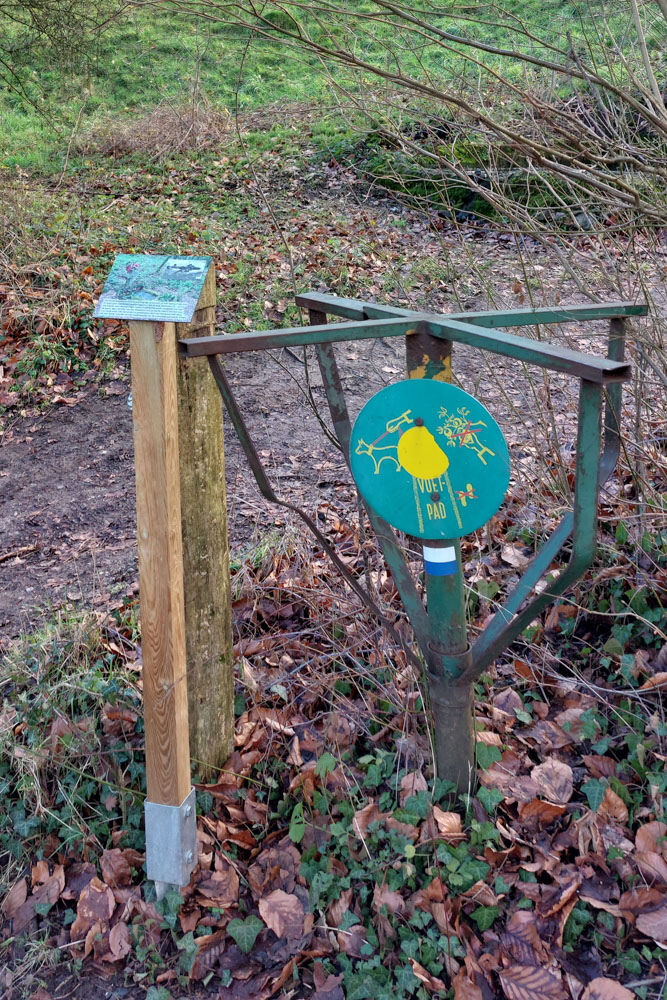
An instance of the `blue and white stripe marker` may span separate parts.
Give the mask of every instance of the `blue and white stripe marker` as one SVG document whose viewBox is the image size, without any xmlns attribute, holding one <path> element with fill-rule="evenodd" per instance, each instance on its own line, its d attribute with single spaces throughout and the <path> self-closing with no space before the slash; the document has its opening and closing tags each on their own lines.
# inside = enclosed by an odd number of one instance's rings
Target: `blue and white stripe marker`
<svg viewBox="0 0 667 1000">
<path fill-rule="evenodd" d="M 424 563 L 426 572 L 435 576 L 443 576 L 455 574 L 457 570 L 456 552 L 454 546 L 442 547 L 436 547 L 423 545 L 423 549 Z"/>
</svg>

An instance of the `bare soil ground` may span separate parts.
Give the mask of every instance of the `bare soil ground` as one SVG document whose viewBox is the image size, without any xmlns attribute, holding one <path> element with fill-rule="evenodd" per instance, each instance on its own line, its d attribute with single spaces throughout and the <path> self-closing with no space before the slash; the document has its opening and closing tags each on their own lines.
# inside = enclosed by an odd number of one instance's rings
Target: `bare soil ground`
<svg viewBox="0 0 667 1000">
<path fill-rule="evenodd" d="M 112 383 L 119 394 L 104 396 L 93 390 L 74 408 L 53 407 L 38 419 L 26 419 L 13 427 L 0 451 L 0 538 L 0 628 L 7 639 L 34 623 L 34 609 L 64 605 L 109 606 L 114 597 L 136 588 L 135 501 L 131 411 L 128 405 L 129 381 Z M 276 357 L 245 355 L 228 360 L 227 370 L 256 443 L 279 494 L 312 510 L 321 502 L 336 500 L 336 505 L 351 511 L 355 499 L 342 455 L 326 440 L 310 407 L 299 398 L 304 380 L 304 365 L 283 351 Z M 225 428 L 225 450 L 230 542 L 233 552 L 239 553 L 268 532 L 285 527 L 285 512 L 267 503 L 257 489 L 233 429 Z M 368 359 L 357 379 L 358 393 L 349 400 L 357 410 L 378 379 L 373 380 Z M 401 372 L 394 345 L 375 344 L 374 360 Z M 325 396 L 312 357 L 309 362 L 314 396 L 324 412 Z"/>
</svg>

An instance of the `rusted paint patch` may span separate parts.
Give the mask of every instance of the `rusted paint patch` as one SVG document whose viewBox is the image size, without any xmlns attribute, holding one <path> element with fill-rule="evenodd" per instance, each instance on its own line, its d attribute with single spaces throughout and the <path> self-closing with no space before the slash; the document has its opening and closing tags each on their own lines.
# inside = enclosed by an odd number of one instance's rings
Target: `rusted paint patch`
<svg viewBox="0 0 667 1000">
<path fill-rule="evenodd" d="M 428 323 L 419 323 L 416 330 L 406 337 L 406 357 L 407 375 L 409 379 L 421 379 L 426 378 L 448 383 L 452 381 L 452 367 L 451 362 L 452 342 L 432 335 L 429 329 Z"/>
<path fill-rule="evenodd" d="M 452 374 L 451 355 L 435 360 L 424 353 L 421 364 L 414 368 L 410 368 L 408 372 L 408 378 L 413 379 L 427 378 L 448 383 L 452 382 Z"/>
</svg>

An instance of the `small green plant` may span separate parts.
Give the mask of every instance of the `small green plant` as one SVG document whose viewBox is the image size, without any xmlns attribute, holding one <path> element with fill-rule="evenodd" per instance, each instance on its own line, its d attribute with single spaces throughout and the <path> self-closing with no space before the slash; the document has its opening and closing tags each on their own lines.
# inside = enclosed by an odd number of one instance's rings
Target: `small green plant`
<svg viewBox="0 0 667 1000">
<path fill-rule="evenodd" d="M 75 850 L 89 840 L 110 847 L 110 833 L 116 821 L 127 829 L 126 845 L 142 846 L 142 800 L 146 790 L 140 729 L 140 696 L 133 673 L 119 662 L 96 615 L 66 616 L 61 614 L 37 633 L 26 637 L 0 661 L 0 689 L 13 722 L 1 731 L 0 782 L 6 807 L 0 819 L 0 845 L 19 859 L 54 833 L 62 847 Z M 101 769 L 97 764 L 103 747 L 107 766 Z M 123 630 L 131 616 L 114 624 Z"/>
</svg>

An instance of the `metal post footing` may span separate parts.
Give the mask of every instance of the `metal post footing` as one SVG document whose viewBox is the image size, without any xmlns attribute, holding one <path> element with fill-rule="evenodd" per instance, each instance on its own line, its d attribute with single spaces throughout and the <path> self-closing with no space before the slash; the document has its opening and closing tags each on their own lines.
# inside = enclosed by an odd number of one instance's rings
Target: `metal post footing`
<svg viewBox="0 0 667 1000">
<path fill-rule="evenodd" d="M 155 882 L 158 899 L 163 897 L 169 885 L 181 887 L 188 884 L 191 873 L 197 861 L 196 830 L 196 812 L 195 789 L 193 788 L 180 806 L 166 805 L 145 801 L 146 858 L 147 878 Z"/>
<path fill-rule="evenodd" d="M 431 642 L 427 645 L 430 653 L 428 664 L 429 686 L 431 690 L 439 685 L 446 684 L 448 692 L 451 685 L 455 685 L 457 678 L 465 674 L 469 674 L 472 667 L 472 648 L 469 642 L 464 652 L 452 653 L 446 649 L 443 644 Z"/>
<path fill-rule="evenodd" d="M 475 782 L 475 743 L 473 713 L 474 695 L 472 682 L 460 684 L 428 673 L 429 695 L 433 716 L 437 774 L 439 778 L 453 783 L 461 794 L 472 793 Z"/>
</svg>

